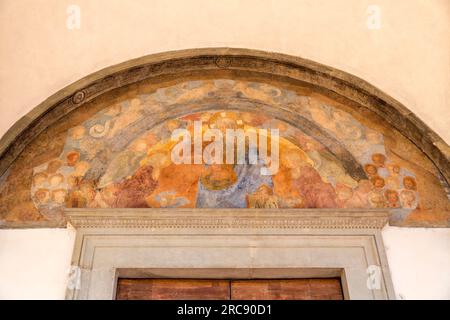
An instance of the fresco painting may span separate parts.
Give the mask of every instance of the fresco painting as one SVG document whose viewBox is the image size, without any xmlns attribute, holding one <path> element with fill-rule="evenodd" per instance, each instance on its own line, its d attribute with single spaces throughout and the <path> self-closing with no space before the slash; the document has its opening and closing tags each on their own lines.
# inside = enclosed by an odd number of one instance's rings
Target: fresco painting
<svg viewBox="0 0 450 320">
<path fill-rule="evenodd" d="M 385 208 L 391 211 L 391 225 L 420 225 L 425 214 L 433 216 L 431 226 L 448 226 L 449 200 L 443 183 L 435 176 L 430 177 L 429 171 L 418 174 L 396 150 L 391 150 L 392 141 L 385 142 L 385 134 L 375 125 L 364 124 L 348 111 L 317 95 L 300 94 L 292 90 L 254 81 L 219 79 L 189 81 L 148 92 L 137 92 L 131 96 L 126 95 L 82 121 L 71 126 L 61 139 L 61 152 L 24 171 L 23 178 L 28 189 L 23 191 L 22 209 L 18 211 L 19 203 L 11 197 L 14 181 L 6 174 L 0 181 L 0 216 L 3 222 L 64 220 L 63 208 L 340 208 Z M 271 176 L 260 175 L 261 164 L 173 164 L 170 155 L 176 142 L 171 139 L 172 131 L 182 128 L 192 132 L 194 121 L 201 121 L 205 129 L 218 129 L 225 133 L 225 129 L 238 128 L 245 131 L 266 128 L 280 129 L 280 163 L 278 172 Z M 302 117 L 314 130 L 280 119 L 263 106 L 289 107 Z M 180 115 L 155 121 L 155 116 L 179 108 Z M 347 151 L 346 160 L 325 141 L 335 141 L 335 145 Z M 358 175 L 347 169 L 349 161 L 363 173 Z M 422 204 L 432 201 L 434 211 L 427 210 Z M 434 190 L 419 189 L 421 185 L 433 185 Z M 34 212 L 34 216 L 23 214 L 24 210 Z M 210 142 L 203 142 L 202 148 L 206 148 Z"/>
</svg>

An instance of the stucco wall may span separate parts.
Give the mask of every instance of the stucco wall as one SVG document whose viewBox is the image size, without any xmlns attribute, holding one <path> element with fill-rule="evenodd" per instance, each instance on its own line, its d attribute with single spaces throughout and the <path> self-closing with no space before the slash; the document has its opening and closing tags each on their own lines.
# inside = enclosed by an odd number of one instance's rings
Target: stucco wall
<svg viewBox="0 0 450 320">
<path fill-rule="evenodd" d="M 0 299 L 64 299 L 65 291 L 75 237 L 75 231 L 72 229 L 37 229 L 33 230 L 0 230 Z"/>
<path fill-rule="evenodd" d="M 384 227 L 382 234 L 397 299 L 450 299 L 450 229 L 403 228 L 395 227 Z"/>
<path fill-rule="evenodd" d="M 196 0 L 191 1 L 139 0 L 124 2 L 120 0 L 72 1 L 50 0 L 1 0 L 0 5 L 0 109 L 0 136 L 22 116 L 47 97 L 74 81 L 104 67 L 151 53 L 186 48 L 228 46 L 274 51 L 303 57 L 347 71 L 368 81 L 400 101 L 421 118 L 445 140 L 450 143 L 450 75 L 450 2 L 446 0 L 374 0 L 271 1 L 251 0 L 247 1 L 233 0 L 224 1 Z M 73 231 L 44 229 L 40 230 L 0 230 L 0 298 L 62 298 L 73 240 Z M 450 298 L 450 281 L 448 273 L 450 266 L 450 233 L 448 229 L 433 230 L 388 228 L 383 233 L 396 292 L 404 298 Z M 68 4 L 78 4 L 81 10 L 80 30 L 70 30 L 66 26 Z M 381 28 L 373 30 L 367 27 L 368 5 L 378 5 L 381 10 Z"/>
<path fill-rule="evenodd" d="M 39 229 L 35 230 L 0 230 L 0 299 L 64 299 L 67 278 L 74 241 L 75 233 L 74 229 Z M 450 229 L 437 229 L 385 227 L 382 233 L 397 299 L 450 299 L 450 234 Z"/>
<path fill-rule="evenodd" d="M 318 0 L 250 0 L 246 1 L 234 0 L 221 1 L 199 0 L 184 1 L 146 0 L 123 1 L 119 0 L 21 0 L 1 0 L 0 5 L 0 36 L 2 43 L 0 50 L 0 105 L 2 109 L 0 120 L 0 134 L 4 133 L 16 120 L 53 93 L 74 81 L 104 67 L 152 53 L 178 49 L 225 46 L 266 50 L 295 55 L 338 68 L 363 78 L 402 102 L 442 136 L 446 141 L 450 143 L 449 118 L 442 115 L 449 114 L 450 60 L 450 3 L 446 0 Z M 80 29 L 70 30 L 66 26 L 68 4 L 78 4 L 81 10 Z M 378 5 L 381 11 L 381 29 L 368 29 L 368 5 Z"/>
</svg>

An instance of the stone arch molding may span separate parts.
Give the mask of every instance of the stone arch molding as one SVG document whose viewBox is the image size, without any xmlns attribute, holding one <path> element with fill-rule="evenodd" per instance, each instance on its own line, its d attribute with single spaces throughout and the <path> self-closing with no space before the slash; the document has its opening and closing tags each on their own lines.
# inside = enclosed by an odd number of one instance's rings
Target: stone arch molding
<svg viewBox="0 0 450 320">
<path fill-rule="evenodd" d="M 116 95 L 144 82 L 152 86 L 164 82 L 174 85 L 182 79 L 235 79 L 249 83 L 266 83 L 294 90 L 298 89 L 306 95 L 319 95 L 330 101 L 358 119 L 374 122 L 374 130 L 391 131 L 392 136 L 385 139 L 393 156 L 405 161 L 405 154 L 412 150 L 413 158 L 422 155 L 423 179 L 429 181 L 420 187 L 426 189 L 432 185 L 445 195 L 450 181 L 450 148 L 442 139 L 403 105 L 363 80 L 344 72 L 307 60 L 282 54 L 244 49 L 218 48 L 207 48 L 176 51 L 150 55 L 109 67 L 88 76 L 68 86 L 46 100 L 17 122 L 0 140 L 0 183 L 5 184 L 11 169 L 24 151 L 36 138 L 47 130 L 106 94 Z M 232 109 L 238 112 L 261 112 L 299 129 L 308 136 L 313 136 L 343 167 L 354 180 L 370 179 L 363 163 L 355 157 L 343 141 L 333 135 L 329 128 L 318 125 L 304 114 L 298 106 L 287 103 L 266 103 L 245 97 L 234 100 Z M 420 195 L 423 205 L 413 207 L 423 211 L 417 218 L 405 225 L 448 226 L 448 201 Z M 194 106 L 187 112 L 183 109 L 183 105 L 171 105 L 159 119 L 156 114 L 152 114 L 152 122 L 147 124 L 148 128 L 155 126 L 165 121 L 196 112 L 204 112 L 210 109 L 227 109 L 227 101 L 222 101 L 223 96 L 214 96 L 209 104 L 206 100 L 200 106 Z M 404 152 L 397 152 L 397 145 L 408 145 L 403 148 Z M 405 169 L 408 173 L 416 169 L 412 163 L 411 168 Z M 405 223 L 403 219 L 398 220 L 394 217 L 393 222 Z M 6 226 L 15 226 L 18 224 L 6 222 Z M 204 107 L 213 103 L 214 107 Z"/>
</svg>

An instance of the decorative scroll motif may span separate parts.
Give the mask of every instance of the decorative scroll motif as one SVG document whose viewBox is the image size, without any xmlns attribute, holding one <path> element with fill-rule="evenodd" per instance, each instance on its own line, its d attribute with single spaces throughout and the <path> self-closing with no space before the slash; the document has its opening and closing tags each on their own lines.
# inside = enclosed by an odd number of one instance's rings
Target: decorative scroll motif
<svg viewBox="0 0 450 320">
<path fill-rule="evenodd" d="M 84 101 L 86 95 L 84 91 L 80 91 L 76 93 L 75 93 L 72 99 L 73 103 L 75 104 L 79 104 Z"/>
</svg>

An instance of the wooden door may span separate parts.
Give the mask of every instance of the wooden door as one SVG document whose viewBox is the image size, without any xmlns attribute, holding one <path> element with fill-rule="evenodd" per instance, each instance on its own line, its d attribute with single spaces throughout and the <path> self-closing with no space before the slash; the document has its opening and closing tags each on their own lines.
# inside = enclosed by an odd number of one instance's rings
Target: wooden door
<svg viewBox="0 0 450 320">
<path fill-rule="evenodd" d="M 203 280 L 191 279 L 119 279 L 117 290 L 116 299 L 121 300 L 228 300 L 230 297 L 230 286 L 228 280 L 211 280 L 207 279 Z"/>
<path fill-rule="evenodd" d="M 343 300 L 340 279 L 293 279 L 267 280 L 233 280 L 231 283 L 231 299 L 234 300 Z"/>
<path fill-rule="evenodd" d="M 343 297 L 340 279 L 334 278 L 328 279 L 277 279 L 247 280 L 226 280 L 204 279 L 119 279 L 117 290 L 116 299 L 121 300 L 240 300 L 342 300 Z"/>
</svg>

